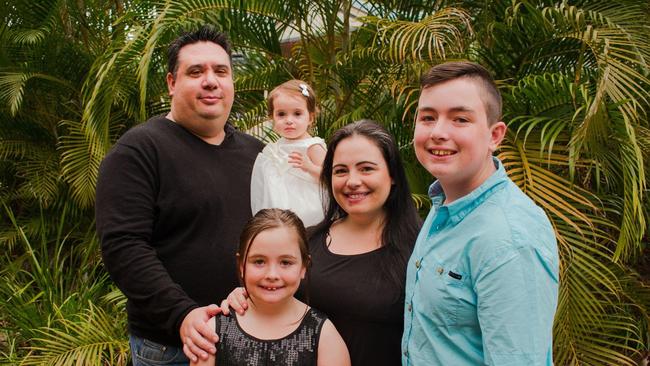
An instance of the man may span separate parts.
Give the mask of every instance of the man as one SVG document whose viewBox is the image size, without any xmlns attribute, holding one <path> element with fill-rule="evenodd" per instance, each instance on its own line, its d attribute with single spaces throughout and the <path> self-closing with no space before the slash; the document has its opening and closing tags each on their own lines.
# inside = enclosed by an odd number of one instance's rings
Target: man
<svg viewBox="0 0 650 366">
<path fill-rule="evenodd" d="M 467 62 L 452 62 L 435 66 L 421 78 L 421 91 L 415 124 L 414 147 L 418 160 L 437 180 L 428 190 L 434 204 L 421 230 L 408 266 L 405 305 L 405 327 L 402 343 L 402 365 L 552 365 L 552 328 L 558 293 L 558 253 L 553 230 L 547 217 L 508 177 L 501 162 L 493 156 L 506 131 L 506 126 L 501 120 L 501 97 L 489 73 L 479 65 Z"/>
<path fill-rule="evenodd" d="M 251 172 L 256 157 L 263 147 L 261 142 L 236 130 L 227 122 L 234 98 L 230 45 L 225 35 L 206 26 L 197 31 L 180 36 L 169 46 L 167 83 L 171 102 L 170 112 L 165 116 L 157 116 L 132 129 L 122 136 L 102 162 L 97 185 L 96 207 L 97 229 L 101 242 L 103 260 L 111 277 L 126 296 L 131 348 L 134 365 L 188 364 L 181 348 L 181 337 L 186 340 L 196 333 L 216 342 L 216 334 L 205 325 L 206 320 L 218 311 L 216 305 L 207 305 L 226 296 L 237 284 L 235 254 L 241 228 L 251 216 L 249 190 Z M 203 349 L 214 351 L 214 345 L 206 342 Z M 207 358 L 207 353 L 197 350 L 195 354 Z"/>
</svg>

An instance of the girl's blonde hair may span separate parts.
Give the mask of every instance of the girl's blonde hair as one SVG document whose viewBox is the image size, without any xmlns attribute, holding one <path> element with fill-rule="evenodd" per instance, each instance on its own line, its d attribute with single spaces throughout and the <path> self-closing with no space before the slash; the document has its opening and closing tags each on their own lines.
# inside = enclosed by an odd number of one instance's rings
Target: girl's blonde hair
<svg viewBox="0 0 650 366">
<path fill-rule="evenodd" d="M 286 93 L 292 96 L 298 96 L 306 99 L 308 112 L 314 115 L 314 119 L 319 110 L 317 104 L 316 96 L 311 86 L 302 80 L 294 79 L 281 84 L 273 89 L 268 95 L 267 100 L 268 116 L 272 118 L 274 110 L 274 99 L 281 93 Z"/>
</svg>

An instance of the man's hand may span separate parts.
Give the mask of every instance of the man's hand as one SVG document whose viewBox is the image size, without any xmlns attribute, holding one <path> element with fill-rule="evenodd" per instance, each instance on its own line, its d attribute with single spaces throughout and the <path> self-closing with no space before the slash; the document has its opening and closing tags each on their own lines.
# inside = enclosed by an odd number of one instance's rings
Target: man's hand
<svg viewBox="0 0 650 366">
<path fill-rule="evenodd" d="M 213 304 L 206 306 L 194 309 L 187 314 L 181 323 L 180 332 L 181 339 L 183 343 L 183 350 L 185 354 L 192 362 L 196 362 L 199 357 L 205 361 L 208 357 L 208 352 L 215 355 L 216 351 L 215 344 L 219 339 L 214 329 L 211 329 L 207 324 L 208 320 L 212 317 L 219 314 L 222 310 L 217 306 Z"/>
</svg>

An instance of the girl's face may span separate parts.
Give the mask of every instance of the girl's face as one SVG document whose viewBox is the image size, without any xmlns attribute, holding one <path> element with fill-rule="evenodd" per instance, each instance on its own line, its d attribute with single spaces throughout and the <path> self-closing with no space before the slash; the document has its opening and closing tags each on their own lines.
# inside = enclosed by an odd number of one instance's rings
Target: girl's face
<svg viewBox="0 0 650 366">
<path fill-rule="evenodd" d="M 293 95 L 286 93 L 279 93 L 273 100 L 273 111 L 274 131 L 283 137 L 290 140 L 298 140 L 310 137 L 308 129 L 313 121 L 313 114 L 309 113 L 306 100 L 303 96 Z"/>
<path fill-rule="evenodd" d="M 392 181 L 386 161 L 377 145 L 367 138 L 359 135 L 354 135 L 339 142 L 333 155 L 332 172 L 332 189 L 335 200 L 344 211 L 351 217 L 356 215 L 371 216 L 384 215 L 384 205 L 390 193 Z"/>
<path fill-rule="evenodd" d="M 286 226 L 282 226 L 260 232 L 249 246 L 248 253 L 240 267 L 244 283 L 247 291 L 255 303 L 277 304 L 291 299 L 298 289 L 301 279 L 305 277 L 306 268 L 301 258 L 298 233 Z"/>
</svg>

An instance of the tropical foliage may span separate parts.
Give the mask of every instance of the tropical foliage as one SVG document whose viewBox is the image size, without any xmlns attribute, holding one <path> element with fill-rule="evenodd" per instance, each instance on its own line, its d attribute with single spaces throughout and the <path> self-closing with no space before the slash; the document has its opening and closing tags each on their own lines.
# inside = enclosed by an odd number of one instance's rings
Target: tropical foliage
<svg viewBox="0 0 650 366">
<path fill-rule="evenodd" d="M 259 0 L 125 1 L 64 1 L 3 3 L 0 57 L 0 198 L 4 207 L 0 228 L 1 261 L 0 348 L 5 362 L 32 364 L 126 364 L 128 348 L 125 336 L 123 298 L 113 289 L 101 266 L 92 219 L 95 180 L 101 158 L 126 129 L 169 107 L 164 83 L 166 45 L 181 31 L 208 22 L 229 33 L 236 50 L 236 101 L 231 120 L 242 128 L 263 133 L 265 91 L 290 78 L 302 78 L 315 88 L 322 104 L 316 130 L 323 138 L 342 125 L 364 117 L 383 123 L 398 139 L 417 203 L 427 210 L 426 188 L 432 179 L 419 167 L 410 146 L 419 75 L 429 67 L 445 60 L 467 59 L 481 63 L 494 73 L 504 98 L 504 113 L 510 130 L 499 154 L 513 180 L 548 213 L 556 230 L 561 258 L 560 298 L 554 330 L 554 354 L 556 365 L 633 365 L 650 346 L 650 282 L 637 271 L 648 261 L 648 170 L 650 166 L 649 100 L 650 6 L 647 2 L 627 0 L 562 1 L 334 1 Z"/>
</svg>

